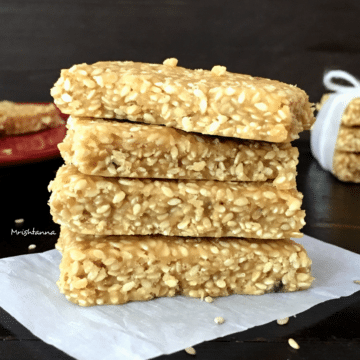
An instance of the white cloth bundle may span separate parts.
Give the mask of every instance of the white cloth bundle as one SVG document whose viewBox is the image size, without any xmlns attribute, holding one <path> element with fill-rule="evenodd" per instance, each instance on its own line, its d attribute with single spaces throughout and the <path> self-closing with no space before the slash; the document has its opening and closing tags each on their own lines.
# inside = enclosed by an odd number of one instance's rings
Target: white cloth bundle
<svg viewBox="0 0 360 360">
<path fill-rule="evenodd" d="M 333 173 L 333 157 L 339 129 L 341 124 L 341 119 L 344 111 L 350 102 L 355 98 L 360 97 L 360 82 L 350 74 L 344 71 L 338 70 L 326 72 L 323 80 L 324 86 L 329 90 L 336 91 L 330 95 L 330 96 L 318 113 L 316 121 L 311 130 L 311 150 L 314 156 L 319 162 L 323 169 L 327 170 Z M 354 86 L 343 86 L 333 82 L 334 78 L 346 80 Z"/>
</svg>

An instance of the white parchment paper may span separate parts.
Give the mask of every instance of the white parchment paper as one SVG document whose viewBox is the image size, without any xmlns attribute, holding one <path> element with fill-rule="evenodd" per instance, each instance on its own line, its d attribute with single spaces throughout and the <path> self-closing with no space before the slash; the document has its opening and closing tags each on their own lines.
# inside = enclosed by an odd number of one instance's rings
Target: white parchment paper
<svg viewBox="0 0 360 360">
<path fill-rule="evenodd" d="M 174 298 L 161 298 L 145 302 L 135 302 L 117 306 L 112 305 L 83 308 L 68 302 L 58 289 L 55 283 L 59 276 L 60 253 L 54 250 L 39 254 L 24 255 L 0 260 L 0 306 L 42 340 L 53 345 L 79 360 L 112 360 L 116 358 L 124 360 L 146 359 L 178 351 L 201 342 L 237 332 L 281 318 L 297 314 L 327 300 L 351 295 L 360 289 L 359 285 L 352 282 L 360 279 L 360 255 L 306 236 L 296 241 L 303 244 L 313 262 L 312 270 L 315 280 L 311 289 L 302 292 L 268 294 L 260 296 L 236 295 L 216 299 L 210 304 L 196 299 L 179 296 Z M 217 325 L 213 319 L 221 315 L 225 320 L 225 324 Z"/>
</svg>

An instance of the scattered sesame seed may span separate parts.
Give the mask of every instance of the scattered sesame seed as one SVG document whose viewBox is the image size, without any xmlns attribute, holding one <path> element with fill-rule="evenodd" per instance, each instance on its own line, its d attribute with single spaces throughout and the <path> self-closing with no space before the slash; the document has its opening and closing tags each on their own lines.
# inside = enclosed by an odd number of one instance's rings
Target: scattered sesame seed
<svg viewBox="0 0 360 360">
<path fill-rule="evenodd" d="M 287 318 L 279 319 L 278 318 L 277 323 L 280 325 L 284 325 L 288 323 L 289 319 L 289 317 L 285 317 Z"/>
<path fill-rule="evenodd" d="M 225 321 L 223 317 L 217 317 L 214 319 L 215 323 L 219 324 L 223 324 Z"/>
<path fill-rule="evenodd" d="M 191 355 L 195 355 L 196 353 L 195 349 L 192 347 L 187 347 L 186 349 L 185 347 L 185 352 Z"/>
<path fill-rule="evenodd" d="M 29 245 L 28 249 L 31 250 L 32 250 L 36 248 L 36 245 L 34 244 L 30 244 L 32 245 Z"/>
<path fill-rule="evenodd" d="M 354 283 L 359 284 L 360 284 L 360 280 L 354 280 Z"/>
<path fill-rule="evenodd" d="M 213 301 L 213 298 L 209 296 L 205 297 L 205 302 L 210 303 L 214 302 Z"/>
<path fill-rule="evenodd" d="M 294 339 L 290 338 L 289 338 L 288 342 L 291 347 L 295 349 L 299 349 L 300 347 L 296 341 Z"/>
<path fill-rule="evenodd" d="M 20 218 L 21 219 L 17 219 L 16 218 L 15 223 L 20 224 L 24 222 L 24 219 Z"/>
</svg>

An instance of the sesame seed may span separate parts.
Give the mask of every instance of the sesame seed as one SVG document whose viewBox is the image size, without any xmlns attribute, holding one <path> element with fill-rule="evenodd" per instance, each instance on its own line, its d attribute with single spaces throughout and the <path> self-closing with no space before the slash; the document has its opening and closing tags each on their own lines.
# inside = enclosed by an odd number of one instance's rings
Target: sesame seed
<svg viewBox="0 0 360 360">
<path fill-rule="evenodd" d="M 266 111 L 268 108 L 266 104 L 262 103 L 256 103 L 254 106 L 258 109 L 262 111 Z"/>
<path fill-rule="evenodd" d="M 61 96 L 61 99 L 66 102 L 71 102 L 72 100 L 72 98 L 69 94 L 65 93 Z"/>
<path fill-rule="evenodd" d="M 285 317 L 287 318 L 279 319 L 278 318 L 277 323 L 280 325 L 284 325 L 288 323 L 289 319 L 289 317 Z"/>
<path fill-rule="evenodd" d="M 24 222 L 24 219 L 22 218 L 18 218 L 20 219 L 16 219 L 15 222 L 16 224 L 20 224 Z"/>
<path fill-rule="evenodd" d="M 133 208 L 133 214 L 136 215 L 140 213 L 141 209 L 141 205 L 139 204 L 135 204 Z"/>
<path fill-rule="evenodd" d="M 196 353 L 195 349 L 192 347 L 187 347 L 189 348 L 185 348 L 185 352 L 191 355 L 195 355 Z"/>
<path fill-rule="evenodd" d="M 226 282 L 223 280 L 218 280 L 216 283 L 216 285 L 220 288 L 225 288 L 226 286 Z"/>
<path fill-rule="evenodd" d="M 32 244 L 27 247 L 29 248 L 27 249 L 32 250 L 36 248 L 36 245 L 34 244 Z"/>
<path fill-rule="evenodd" d="M 293 348 L 295 349 L 299 349 L 300 347 L 296 341 L 294 339 L 290 338 L 288 341 L 289 345 Z"/>
<path fill-rule="evenodd" d="M 215 323 L 219 324 L 223 324 L 225 321 L 223 317 L 216 317 L 214 320 Z"/>
<path fill-rule="evenodd" d="M 218 76 L 221 76 L 225 74 L 226 72 L 226 67 L 217 65 L 218 66 L 214 66 L 211 71 L 214 74 Z"/>
<path fill-rule="evenodd" d="M 234 94 L 235 93 L 235 89 L 231 88 L 232 87 L 228 87 L 225 91 L 226 95 L 230 96 Z"/>
</svg>

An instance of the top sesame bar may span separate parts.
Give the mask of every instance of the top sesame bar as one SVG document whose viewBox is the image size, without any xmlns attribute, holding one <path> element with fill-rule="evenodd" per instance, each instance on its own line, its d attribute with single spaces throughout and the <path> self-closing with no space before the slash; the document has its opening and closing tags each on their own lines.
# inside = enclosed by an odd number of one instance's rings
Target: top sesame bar
<svg viewBox="0 0 360 360">
<path fill-rule="evenodd" d="M 153 124 L 161 124 L 187 131 L 213 135 L 274 142 L 289 142 L 297 138 L 299 132 L 310 128 L 315 120 L 312 107 L 305 92 L 295 86 L 272 80 L 227 72 L 224 66 L 214 66 L 211 71 L 199 69 L 191 70 L 176 66 L 177 59 L 166 59 L 162 65 L 158 64 L 137 63 L 129 61 L 121 62 L 99 62 L 92 65 L 84 64 L 75 65 L 69 69 L 61 71 L 61 76 L 50 91 L 55 103 L 63 113 L 79 117 L 108 118 L 125 119 Z"/>
</svg>

